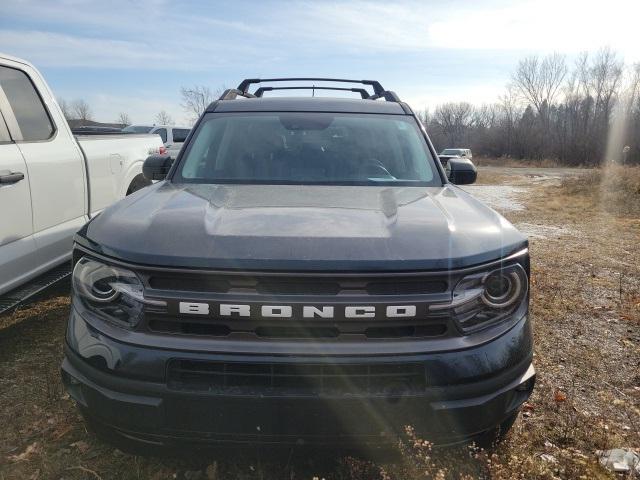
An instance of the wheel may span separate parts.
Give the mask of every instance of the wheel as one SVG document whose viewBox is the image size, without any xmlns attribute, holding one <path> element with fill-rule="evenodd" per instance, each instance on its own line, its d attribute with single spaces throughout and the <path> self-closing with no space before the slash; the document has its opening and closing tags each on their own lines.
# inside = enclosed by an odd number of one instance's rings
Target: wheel
<svg viewBox="0 0 640 480">
<path fill-rule="evenodd" d="M 134 178 L 131 183 L 127 191 L 126 195 L 129 195 L 147 186 L 151 185 L 152 182 L 145 177 L 141 174 L 140 174 Z"/>
</svg>

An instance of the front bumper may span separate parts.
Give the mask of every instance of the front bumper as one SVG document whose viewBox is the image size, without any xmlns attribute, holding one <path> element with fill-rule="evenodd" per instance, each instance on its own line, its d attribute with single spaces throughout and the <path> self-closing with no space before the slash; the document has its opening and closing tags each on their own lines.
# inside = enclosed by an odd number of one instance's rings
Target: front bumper
<svg viewBox="0 0 640 480">
<path fill-rule="evenodd" d="M 349 362 L 423 363 L 427 377 L 439 380 L 421 392 L 392 392 L 382 395 L 305 395 L 275 394 L 257 389 L 251 394 L 208 391 L 187 391 L 170 388 L 166 378 L 167 363 L 175 357 L 200 361 L 224 361 L 230 356 L 204 352 L 187 352 L 141 347 L 107 337 L 86 323 L 76 311 L 72 310 L 70 325 L 72 340 L 66 344 L 62 373 L 65 386 L 84 412 L 101 425 L 127 438 L 149 443 L 167 445 L 171 444 L 229 442 L 293 444 L 369 444 L 397 438 L 408 424 L 421 436 L 437 444 L 450 444 L 463 442 L 494 428 L 515 412 L 531 393 L 535 379 L 532 358 L 532 344 L 530 324 L 526 316 L 504 334 L 488 343 L 469 350 L 406 356 L 350 356 Z M 237 355 L 234 360 L 281 362 L 289 364 L 308 361 L 308 357 L 264 357 Z M 345 362 L 345 358 L 317 357 L 312 360 L 320 363 Z M 89 338 L 88 349 L 77 338 Z"/>
</svg>

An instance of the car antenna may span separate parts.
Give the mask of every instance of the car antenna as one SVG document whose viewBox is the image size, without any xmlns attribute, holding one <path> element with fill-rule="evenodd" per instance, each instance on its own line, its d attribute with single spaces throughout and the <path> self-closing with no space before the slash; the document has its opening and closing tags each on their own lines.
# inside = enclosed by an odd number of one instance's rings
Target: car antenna
<svg viewBox="0 0 640 480">
<path fill-rule="evenodd" d="M 312 97 L 315 97 L 315 85 L 312 85 Z"/>
</svg>

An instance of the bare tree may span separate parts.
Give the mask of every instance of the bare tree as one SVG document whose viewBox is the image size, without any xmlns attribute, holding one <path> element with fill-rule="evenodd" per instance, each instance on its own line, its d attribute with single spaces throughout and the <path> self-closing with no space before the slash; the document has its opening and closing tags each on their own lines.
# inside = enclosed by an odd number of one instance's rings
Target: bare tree
<svg viewBox="0 0 640 480">
<path fill-rule="evenodd" d="M 120 112 L 116 120 L 116 123 L 126 126 L 128 126 L 132 123 L 128 114 L 124 112 Z"/>
<path fill-rule="evenodd" d="M 498 107 L 494 104 L 484 104 L 479 107 L 473 109 L 471 115 L 472 119 L 471 122 L 475 128 L 488 129 L 496 123 L 498 112 Z"/>
<path fill-rule="evenodd" d="M 162 110 L 156 115 L 155 119 L 155 123 L 161 125 L 172 125 L 174 122 L 171 116 L 164 110 Z"/>
<path fill-rule="evenodd" d="M 502 116 L 502 120 L 508 131 L 511 135 L 518 119 L 522 115 L 522 111 L 518 104 L 516 91 L 514 85 L 508 85 L 505 93 L 499 99 L 499 106 Z"/>
<path fill-rule="evenodd" d="M 539 115 L 546 118 L 548 117 L 548 110 L 555 99 L 567 73 L 567 68 L 564 56 L 554 53 L 541 60 L 535 55 L 526 58 L 520 61 L 512 78 L 513 85 L 517 88 L 519 92 L 529 103 L 533 105 Z"/>
<path fill-rule="evenodd" d="M 200 116 L 213 101 L 221 95 L 224 90 L 224 87 L 218 89 L 214 92 L 209 87 L 200 85 L 200 86 L 197 85 L 189 88 L 185 87 L 181 87 L 181 93 L 182 99 L 181 106 L 193 121 L 197 120 Z"/>
<path fill-rule="evenodd" d="M 73 118 L 72 110 L 70 105 L 66 100 L 62 98 L 58 98 L 57 101 L 64 116 L 67 121 Z"/>
<path fill-rule="evenodd" d="M 590 80 L 595 94 L 596 104 L 596 108 L 602 115 L 609 116 L 611 111 L 612 103 L 622 76 L 623 66 L 622 61 L 618 59 L 616 53 L 607 47 L 599 51 L 596 55 L 590 69 Z"/>
<path fill-rule="evenodd" d="M 87 102 L 82 99 L 78 99 L 73 102 L 71 106 L 72 114 L 74 118 L 83 121 L 92 120 L 92 113 L 90 108 Z"/>
<path fill-rule="evenodd" d="M 422 124 L 426 126 L 430 123 L 431 115 L 429 110 L 426 106 L 423 111 L 417 111 L 416 114 L 418 118 L 422 123 Z"/>
<path fill-rule="evenodd" d="M 630 115 L 640 95 L 640 63 L 632 65 L 629 71 L 629 80 L 624 95 L 624 107 L 625 115 Z"/>
<path fill-rule="evenodd" d="M 494 105 L 473 106 L 465 103 L 449 103 L 436 106 L 428 122 L 428 131 L 435 146 L 439 148 L 452 147 L 470 147 L 478 155 L 503 156 L 531 159 L 554 159 L 568 165 L 597 165 L 604 161 L 624 159 L 628 164 L 640 164 L 640 65 L 630 66 L 625 74 L 624 64 L 617 54 L 608 47 L 593 53 L 581 53 L 572 67 L 566 68 L 563 57 L 555 54 L 545 58 L 529 57 L 522 60 L 514 71 L 512 83 Z"/>
<path fill-rule="evenodd" d="M 438 106 L 434 112 L 434 121 L 439 124 L 450 146 L 459 146 L 458 144 L 466 140 L 466 136 L 473 123 L 474 106 L 467 102 L 460 102 L 456 103 L 450 102 Z"/>
</svg>

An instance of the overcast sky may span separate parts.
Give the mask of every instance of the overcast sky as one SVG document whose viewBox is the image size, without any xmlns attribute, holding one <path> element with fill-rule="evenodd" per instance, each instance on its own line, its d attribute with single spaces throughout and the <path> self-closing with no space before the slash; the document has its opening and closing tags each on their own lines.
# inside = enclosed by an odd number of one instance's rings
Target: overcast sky
<svg viewBox="0 0 640 480">
<path fill-rule="evenodd" d="M 349 1 L 235 1 L 231 2 L 160 0 L 118 1 L 65 0 L 61 1 L 0 0 L 0 52 L 24 58 L 39 67 L 57 96 L 69 100 L 84 98 L 90 103 L 96 120 L 114 121 L 119 112 L 127 112 L 135 123 L 149 123 L 163 108 L 179 122 L 187 118 L 180 106 L 180 87 L 201 84 L 215 89 L 223 85 L 234 86 L 244 77 L 315 76 L 378 79 L 418 110 L 445 101 L 492 102 L 502 91 L 519 59 L 533 53 L 544 54 L 557 51 L 574 57 L 577 52 L 611 46 L 629 63 L 640 61 L 640 0 L 574 1 L 566 0 L 506 1 Z"/>
</svg>

